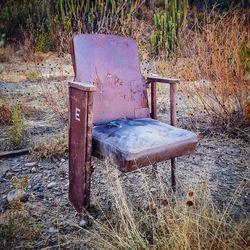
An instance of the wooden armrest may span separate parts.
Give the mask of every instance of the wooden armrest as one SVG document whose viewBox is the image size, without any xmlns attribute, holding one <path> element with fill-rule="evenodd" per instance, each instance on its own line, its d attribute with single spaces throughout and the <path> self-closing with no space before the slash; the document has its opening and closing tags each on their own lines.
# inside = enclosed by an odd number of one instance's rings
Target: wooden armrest
<svg viewBox="0 0 250 250">
<path fill-rule="evenodd" d="M 149 76 L 151 77 L 147 77 L 146 80 L 147 82 L 151 83 L 158 82 L 170 84 L 174 83 L 178 83 L 181 81 L 178 79 L 168 78 L 164 78 L 156 76 Z"/>
<path fill-rule="evenodd" d="M 178 82 L 179 84 L 179 79 L 162 78 L 157 76 L 153 76 L 151 77 L 147 77 L 146 82 L 149 83 L 154 83 L 158 82 L 170 84 L 170 121 L 172 126 L 176 126 L 176 86 Z M 156 90 L 156 84 L 151 84 L 151 116 L 153 119 L 157 119 L 157 104 L 156 95 L 157 97 Z"/>
<path fill-rule="evenodd" d="M 69 84 L 69 87 L 71 87 L 85 91 L 96 91 L 96 87 L 94 85 L 86 83 L 79 82 L 73 81 L 71 81 L 67 84 Z"/>
</svg>

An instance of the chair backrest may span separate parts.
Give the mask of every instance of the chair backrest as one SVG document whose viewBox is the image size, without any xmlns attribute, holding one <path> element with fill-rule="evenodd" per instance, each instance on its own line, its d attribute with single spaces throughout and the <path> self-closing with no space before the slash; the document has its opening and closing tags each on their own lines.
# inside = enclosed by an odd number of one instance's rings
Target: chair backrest
<svg viewBox="0 0 250 250">
<path fill-rule="evenodd" d="M 145 81 L 141 74 L 137 46 L 135 41 L 131 38 L 119 36 L 97 34 L 99 35 L 77 35 L 73 37 L 72 46 L 72 57 L 75 75 L 75 81 L 93 84 L 98 88 L 94 94 L 93 117 L 94 124 L 99 124 L 122 118 L 142 118 L 149 117 L 149 113 L 146 86 Z"/>
</svg>

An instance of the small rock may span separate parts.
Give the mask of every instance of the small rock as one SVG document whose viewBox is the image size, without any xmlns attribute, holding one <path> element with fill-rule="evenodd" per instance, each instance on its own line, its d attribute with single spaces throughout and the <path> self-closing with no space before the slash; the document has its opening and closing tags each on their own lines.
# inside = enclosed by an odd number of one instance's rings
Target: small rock
<svg viewBox="0 0 250 250">
<path fill-rule="evenodd" d="M 17 166 L 16 166 L 11 169 L 13 173 L 14 172 L 18 172 L 22 170 L 21 167 L 20 169 L 18 164 Z"/>
<path fill-rule="evenodd" d="M 79 223 L 79 226 L 84 227 L 86 227 L 88 223 L 85 219 L 81 219 Z"/>
<path fill-rule="evenodd" d="M 38 191 L 42 192 L 43 190 L 43 188 L 41 184 L 40 183 L 36 184 L 33 188 L 33 191 Z"/>
<path fill-rule="evenodd" d="M 57 184 L 56 182 L 50 182 L 47 186 L 48 189 L 55 187 Z"/>
<path fill-rule="evenodd" d="M 36 172 L 36 168 L 34 167 L 33 166 L 31 170 L 34 174 Z"/>
<path fill-rule="evenodd" d="M 50 227 L 48 231 L 50 233 L 58 233 L 59 231 L 59 230 L 53 227 Z"/>
<path fill-rule="evenodd" d="M 16 190 L 11 190 L 7 195 L 7 201 L 10 203 L 14 201 L 16 201 L 27 202 L 29 197 L 29 195 L 25 193 L 26 192 L 20 189 L 14 189 Z"/>
<path fill-rule="evenodd" d="M 39 193 L 38 195 L 37 193 L 37 198 L 42 199 L 44 199 L 44 194 L 43 193 Z"/>
<path fill-rule="evenodd" d="M 1 201 L 0 199 L 0 213 L 4 213 L 7 209 L 8 207 L 8 201 L 6 199 L 2 199 Z"/>
<path fill-rule="evenodd" d="M 86 250 L 86 247 L 83 245 L 81 245 L 79 249 L 80 250 Z"/>
<path fill-rule="evenodd" d="M 65 159 L 62 158 L 61 161 L 62 163 L 65 162 Z"/>
<path fill-rule="evenodd" d="M 150 190 L 150 192 L 156 192 L 157 190 L 157 188 L 152 187 Z"/>
<path fill-rule="evenodd" d="M 24 167 L 33 167 L 37 166 L 38 163 L 36 162 L 27 162 L 29 163 L 25 163 Z"/>
</svg>

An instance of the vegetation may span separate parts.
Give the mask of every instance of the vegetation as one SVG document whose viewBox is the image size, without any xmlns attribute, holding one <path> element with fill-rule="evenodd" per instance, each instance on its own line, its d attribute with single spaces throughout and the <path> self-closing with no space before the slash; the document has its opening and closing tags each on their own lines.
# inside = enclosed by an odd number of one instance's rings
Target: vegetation
<svg viewBox="0 0 250 250">
<path fill-rule="evenodd" d="M 39 234 L 40 230 L 38 226 L 34 223 L 32 223 L 32 219 L 29 214 L 23 203 L 19 200 L 14 200 L 10 205 L 10 209 L 4 214 L 0 216 L 0 245 L 3 247 L 13 248 L 16 244 L 16 241 L 22 241 L 28 244 L 37 238 Z M 26 189 L 28 182 L 27 176 L 24 176 L 18 179 L 15 175 L 12 179 L 12 184 L 16 191 L 23 191 Z"/>
<path fill-rule="evenodd" d="M 36 159 L 49 158 L 47 159 L 56 158 L 62 156 L 68 151 L 68 138 L 67 127 L 65 127 L 63 133 L 55 135 L 50 137 L 44 142 L 35 142 L 32 147 L 31 152 L 32 157 Z"/>
<path fill-rule="evenodd" d="M 20 147 L 23 144 L 26 130 L 24 122 L 24 118 L 22 112 L 21 106 L 18 103 L 14 108 L 13 112 L 12 113 L 12 124 L 13 124 L 9 131 L 9 135 L 11 146 L 11 147 L 15 148 L 15 149 Z"/>
<path fill-rule="evenodd" d="M 154 13 L 154 29 L 151 35 L 150 41 L 151 45 L 151 50 L 153 54 L 158 54 L 161 50 L 175 51 L 179 38 L 179 34 L 181 30 L 186 26 L 186 22 L 188 11 L 188 0 L 172 0 L 170 1 L 165 1 L 165 7 L 164 14 L 160 15 L 159 13 Z"/>
<path fill-rule="evenodd" d="M 66 122 L 68 99 L 67 85 L 63 84 L 69 73 L 58 77 L 52 87 L 47 83 L 55 80 L 53 66 L 50 64 L 51 78 L 42 77 L 39 70 L 39 64 L 45 57 L 43 53 L 50 51 L 57 51 L 59 55 L 66 55 L 71 36 L 75 33 L 99 33 L 129 35 L 137 40 L 143 64 L 150 68 L 143 73 L 148 74 L 155 73 L 168 77 L 177 77 L 181 79 L 178 94 L 185 97 L 185 115 L 182 116 L 186 126 L 198 127 L 199 122 L 204 125 L 201 131 L 217 129 L 224 133 L 228 129 L 238 129 L 249 121 L 250 115 L 249 90 L 250 55 L 248 15 L 244 8 L 238 9 L 237 7 L 247 7 L 247 1 L 211 0 L 206 1 L 190 0 L 124 0 L 85 0 L 32 0 L 6 1 L 0 0 L 0 62 L 7 63 L 11 62 L 11 57 L 20 45 L 22 60 L 36 64 L 37 69 L 31 70 L 28 66 L 23 78 L 29 81 L 39 81 L 42 91 L 44 108 L 48 105 L 54 119 Z M 78 229 L 76 237 L 66 236 L 67 242 L 83 243 L 92 248 L 115 249 L 245 249 L 247 236 L 245 224 L 234 222 L 230 217 L 230 213 L 245 184 L 240 184 L 230 202 L 222 212 L 218 211 L 211 198 L 205 181 L 199 188 L 189 191 L 184 197 L 164 192 L 167 188 L 158 180 L 157 185 L 158 192 L 153 196 L 145 183 L 145 204 L 133 203 L 126 194 L 117 172 L 110 164 L 105 163 L 109 170 L 109 194 L 112 201 L 110 211 L 106 211 L 97 219 L 90 214 L 91 227 L 87 229 L 75 225 Z M 4 215 L 0 217 L 0 245 L 10 246 L 14 240 L 31 241 L 38 236 L 39 230 L 26 209 L 24 204 L 19 201 L 12 204 Z M 24 106 L 18 105 L 0 105 L 0 124 L 10 125 L 9 137 L 13 149 L 23 147 L 26 131 L 23 114 L 25 114 Z M 50 137 L 41 142 L 34 142 L 31 151 L 32 157 L 36 159 L 63 157 L 68 149 L 66 127 L 63 132 Z M 28 181 L 25 176 L 20 180 L 14 176 L 11 181 L 16 190 L 25 190 Z M 58 231 L 58 246 L 60 249 L 60 239 L 62 231 Z M 166 107 L 166 99 L 164 94 L 164 106 Z M 13 110 L 8 106 L 14 106 Z"/>
<path fill-rule="evenodd" d="M 62 47 L 64 42 L 62 35 L 68 38 L 72 36 L 73 32 L 90 33 L 100 32 L 103 33 L 125 33 L 130 31 L 128 30 L 124 31 L 124 23 L 128 22 L 144 1 L 142 0 L 128 0 L 124 1 L 106 0 L 91 1 L 69 0 L 57 0 L 51 1 L 29 0 L 27 1 L 21 0 L 19 1 L 6 2 L 1 3 L 0 18 L 0 34 L 7 34 L 7 37 L 12 39 L 21 37 L 25 41 L 27 34 L 22 31 L 28 31 L 33 33 L 35 46 L 36 51 L 46 52 L 50 50 L 54 50 Z"/>
<path fill-rule="evenodd" d="M 234 203 L 237 202 L 237 196 L 241 191 L 244 185 L 241 184 L 237 189 L 230 202 L 223 212 L 218 212 L 215 207 L 211 199 L 206 182 L 203 182 L 199 188 L 189 191 L 186 196 L 179 197 L 165 192 L 166 188 L 162 182 L 158 179 L 158 194 L 153 196 L 150 192 L 147 185 L 147 178 L 145 175 L 145 186 L 142 188 L 146 191 L 141 195 L 149 202 L 144 206 L 138 203 L 138 206 L 133 206 L 125 193 L 121 182 L 118 177 L 118 171 L 109 165 L 109 193 L 111 197 L 112 208 L 110 213 L 106 213 L 101 219 L 93 219 L 93 227 L 89 230 L 82 229 L 83 234 L 89 237 L 78 238 L 78 242 L 85 242 L 91 247 L 99 249 L 199 249 L 241 249 L 245 247 L 246 243 L 241 236 L 247 226 L 243 224 L 232 223 L 229 213 Z"/>
</svg>

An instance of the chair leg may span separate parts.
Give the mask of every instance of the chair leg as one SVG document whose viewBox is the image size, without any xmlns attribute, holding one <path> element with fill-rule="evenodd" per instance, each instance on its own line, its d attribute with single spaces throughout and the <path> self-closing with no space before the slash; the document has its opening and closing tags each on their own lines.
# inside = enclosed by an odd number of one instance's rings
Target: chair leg
<svg viewBox="0 0 250 250">
<path fill-rule="evenodd" d="M 157 168 L 157 163 L 153 163 L 152 166 L 153 168 L 152 169 L 153 171 L 152 172 L 154 176 L 158 173 Z"/>
<path fill-rule="evenodd" d="M 173 158 L 171 160 L 171 176 L 172 188 L 173 192 L 176 192 L 176 160 L 177 159 Z"/>
<path fill-rule="evenodd" d="M 85 181 L 85 197 L 84 206 L 87 211 L 90 206 L 90 199 L 91 183 L 91 176 L 93 171 L 91 166 L 91 162 L 87 162 L 86 164 Z"/>
</svg>

